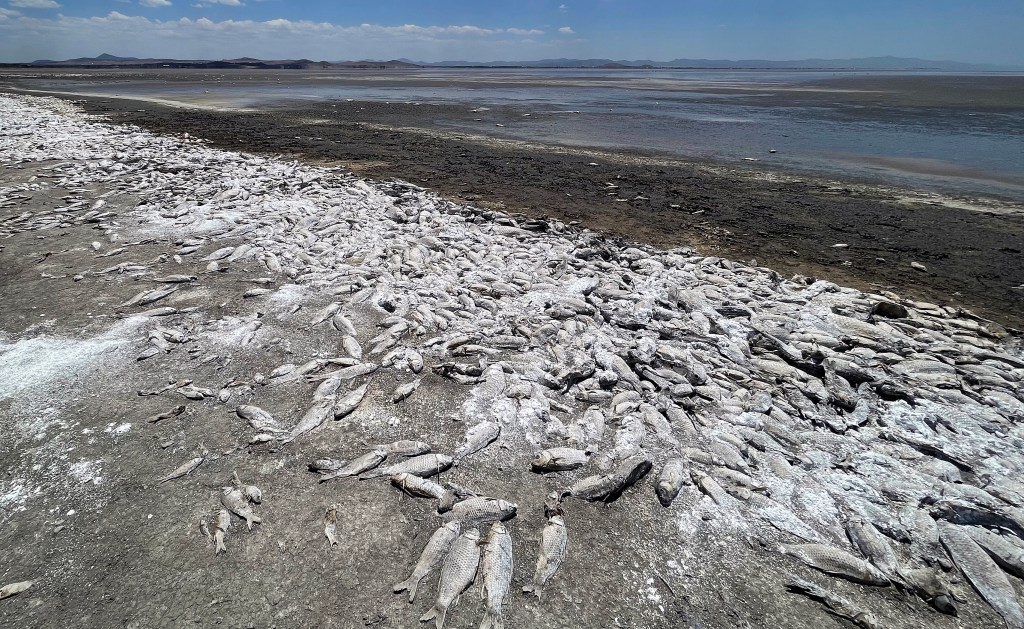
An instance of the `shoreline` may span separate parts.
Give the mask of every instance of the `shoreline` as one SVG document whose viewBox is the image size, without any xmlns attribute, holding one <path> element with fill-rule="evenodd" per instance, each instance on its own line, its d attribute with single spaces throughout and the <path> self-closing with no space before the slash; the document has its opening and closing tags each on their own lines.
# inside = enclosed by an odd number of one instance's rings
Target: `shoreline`
<svg viewBox="0 0 1024 629">
<path fill-rule="evenodd" d="M 455 201 L 532 217 L 576 221 L 603 234 L 665 248 L 686 246 L 711 254 L 772 267 L 783 273 L 823 278 L 868 290 L 889 289 L 935 303 L 966 307 L 1011 327 L 1024 329 L 1024 204 L 993 197 L 981 199 L 894 187 L 880 183 L 800 174 L 754 166 L 741 168 L 713 160 L 689 160 L 648 152 L 553 145 L 462 131 L 436 123 L 466 116 L 463 106 L 371 101 L 296 102 L 245 109 L 153 99 L 30 90 L 34 93 L 82 102 L 89 112 L 161 133 L 186 133 L 209 140 L 213 146 L 268 155 L 286 154 L 314 163 L 338 165 L 375 180 L 401 179 L 423 186 Z M 514 120 L 521 113 L 512 105 L 476 113 L 489 125 Z M 911 261 L 927 266 L 924 272 L 911 268 Z"/>
</svg>

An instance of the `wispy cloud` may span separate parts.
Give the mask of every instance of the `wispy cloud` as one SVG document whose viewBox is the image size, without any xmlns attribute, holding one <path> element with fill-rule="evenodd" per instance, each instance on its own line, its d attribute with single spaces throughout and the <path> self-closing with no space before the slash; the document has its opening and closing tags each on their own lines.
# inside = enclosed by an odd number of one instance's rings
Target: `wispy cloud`
<svg viewBox="0 0 1024 629">
<path fill-rule="evenodd" d="M 139 0 L 139 4 L 143 6 L 150 7 L 164 7 L 171 6 L 172 2 L 169 0 Z"/>
<path fill-rule="evenodd" d="M 558 29 L 558 32 L 562 34 L 568 35 L 575 34 L 575 32 L 572 28 L 568 26 L 565 26 Z"/>
<path fill-rule="evenodd" d="M 52 9 L 59 8 L 63 6 L 54 0 L 10 0 L 9 3 L 12 7 L 39 9 Z"/>
<path fill-rule="evenodd" d="M 104 16 L 78 17 L 61 14 L 50 18 L 0 14 L 0 61 L 28 61 L 38 58 L 69 58 L 98 54 L 97 46 L 112 53 L 140 57 L 159 57 L 217 59 L 251 56 L 273 59 L 305 57 L 318 60 L 410 58 L 428 60 L 467 58 L 509 59 L 532 58 L 538 53 L 568 55 L 571 42 L 559 36 L 549 37 L 543 29 L 517 26 L 496 27 L 467 24 L 435 25 L 403 24 L 398 25 L 364 24 L 353 25 L 290 19 L 215 21 L 205 17 L 162 20 L 113 11 Z M 138 0 L 158 7 L 165 0 Z M 572 34 L 563 27 L 561 34 Z"/>
</svg>

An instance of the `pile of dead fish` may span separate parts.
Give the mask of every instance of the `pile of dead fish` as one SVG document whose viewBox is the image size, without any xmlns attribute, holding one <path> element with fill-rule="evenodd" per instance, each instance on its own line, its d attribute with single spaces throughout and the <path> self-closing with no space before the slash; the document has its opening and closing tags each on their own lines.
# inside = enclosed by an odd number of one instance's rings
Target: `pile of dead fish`
<svg viewBox="0 0 1024 629">
<path fill-rule="evenodd" d="M 332 170 L 206 148 L 186 138 L 160 137 L 91 120 L 69 105 L 43 99 L 0 97 L 0 158 L 5 162 L 56 160 L 46 179 L 0 190 L 0 207 L 16 211 L 26 189 L 44 184 L 69 190 L 68 208 L 24 211 L 0 220 L 0 236 L 90 221 L 113 243 L 119 231 L 115 221 L 75 195 L 89 183 L 109 182 L 127 195 L 146 191 L 132 216 L 154 237 L 176 242 L 175 262 L 216 271 L 228 263 L 261 266 L 268 274 L 237 299 L 271 300 L 292 283 L 331 298 L 330 306 L 303 321 L 306 327 L 333 326 L 342 354 L 317 356 L 245 379 L 256 386 L 284 380 L 316 387 L 314 406 L 293 421 L 275 418 L 255 407 L 237 408 L 258 433 L 253 440 L 288 443 L 359 408 L 367 388 L 349 384 L 388 369 L 406 380 L 392 392 L 397 404 L 437 377 L 466 385 L 464 442 L 452 456 L 404 451 L 408 444 L 385 446 L 324 476 L 385 475 L 403 491 L 451 502 L 450 521 L 435 532 L 410 580 L 399 585 L 414 595 L 417 582 L 440 565 L 440 597 L 428 616 L 442 622 L 448 607 L 476 573 L 482 538 L 489 618 L 499 614 L 512 562 L 502 516 L 475 517 L 477 497 L 427 480 L 444 466 L 471 457 L 499 439 L 522 460 L 522 468 L 565 477 L 564 488 L 549 497 L 537 591 L 565 554 L 564 500 L 612 501 L 654 469 L 653 494 L 673 517 L 771 540 L 786 556 L 829 574 L 878 587 L 894 585 L 919 595 L 943 612 L 956 613 L 949 581 L 957 570 L 1011 627 L 1024 627 L 1024 614 L 1004 571 L 1024 577 L 1024 440 L 1024 358 L 1018 337 L 968 311 L 855 290 L 680 250 L 663 252 L 615 241 L 553 221 L 530 220 L 454 205 L 405 182 L 371 184 Z M 157 278 L 144 262 L 102 269 L 160 283 L 122 305 L 127 313 L 156 304 L 191 275 Z M 814 584 L 794 578 L 790 586 L 865 627 L 875 622 L 868 612 Z M 168 324 L 153 327 L 143 355 L 171 351 L 192 337 L 191 331 Z M 260 320 L 221 320 L 241 345 L 259 335 Z M 231 386 L 224 388 L 190 393 L 231 400 Z M 373 472 L 385 459 L 413 455 Z M 149 315 L 178 317 L 172 308 Z"/>
</svg>

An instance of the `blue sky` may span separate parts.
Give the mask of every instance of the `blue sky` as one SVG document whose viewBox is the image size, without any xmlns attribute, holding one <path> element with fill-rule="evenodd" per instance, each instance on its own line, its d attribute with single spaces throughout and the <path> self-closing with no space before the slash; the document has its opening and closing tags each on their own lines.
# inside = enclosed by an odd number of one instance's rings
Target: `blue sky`
<svg viewBox="0 0 1024 629">
<path fill-rule="evenodd" d="M 482 0 L 130 0 L 0 0 L 0 60 L 9 62 L 96 55 L 102 52 L 126 56 L 221 59 L 243 56 L 327 60 L 409 58 L 419 60 L 525 60 L 556 57 L 669 60 L 676 58 L 772 59 L 835 58 L 888 55 L 1024 66 L 1024 0 L 866 0 L 837 2 L 830 0 L 541 0 L 492 1 Z"/>
</svg>

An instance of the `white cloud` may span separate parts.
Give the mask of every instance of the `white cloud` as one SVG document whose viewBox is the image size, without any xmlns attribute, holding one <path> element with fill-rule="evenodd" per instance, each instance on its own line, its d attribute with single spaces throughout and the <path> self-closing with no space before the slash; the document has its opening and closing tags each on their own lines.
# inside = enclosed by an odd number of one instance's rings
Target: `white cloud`
<svg viewBox="0 0 1024 629">
<path fill-rule="evenodd" d="M 22 15 L 17 11 L 0 7 L 0 18 L 8 17 L 12 17 Z"/>
<path fill-rule="evenodd" d="M 9 4 L 12 6 L 22 8 L 49 9 L 59 8 L 63 6 L 54 0 L 9 0 Z"/>
<path fill-rule="evenodd" d="M 540 35 L 544 34 L 544 31 L 537 29 L 535 29 L 507 28 L 506 32 L 516 35 L 527 36 Z"/>
<path fill-rule="evenodd" d="M 561 4 L 558 8 L 560 11 L 564 13 L 568 11 L 569 7 L 565 4 Z"/>
<path fill-rule="evenodd" d="M 169 0 L 139 0 L 139 4 L 148 7 L 162 7 L 171 6 L 172 2 Z"/>
<path fill-rule="evenodd" d="M 50 18 L 0 15 L 0 61 L 29 61 L 42 58 L 63 59 L 99 54 L 96 45 L 136 57 L 195 59 L 224 59 L 248 56 L 270 59 L 305 58 L 321 60 L 390 59 L 402 57 L 427 61 L 454 59 L 493 60 L 502 59 L 523 60 L 541 57 L 574 56 L 581 52 L 578 41 L 549 36 L 541 29 L 514 27 L 485 27 L 467 24 L 426 26 L 414 24 L 391 25 L 369 24 L 348 25 L 304 20 L 273 19 L 268 21 L 191 19 L 160 20 L 113 11 L 104 16 L 84 17 L 60 15 Z"/>
<path fill-rule="evenodd" d="M 240 0 L 204 0 L 204 1 L 192 5 L 193 7 L 202 8 L 214 5 L 236 6 L 244 6 L 244 3 Z"/>
<path fill-rule="evenodd" d="M 558 29 L 558 32 L 562 34 L 570 35 L 575 33 L 575 32 L 571 27 L 567 26 Z"/>
</svg>

